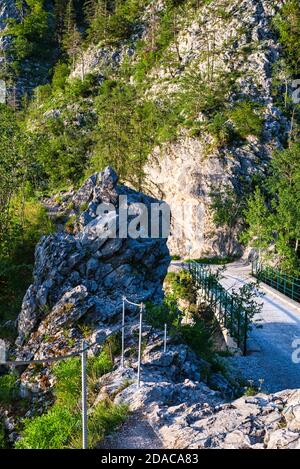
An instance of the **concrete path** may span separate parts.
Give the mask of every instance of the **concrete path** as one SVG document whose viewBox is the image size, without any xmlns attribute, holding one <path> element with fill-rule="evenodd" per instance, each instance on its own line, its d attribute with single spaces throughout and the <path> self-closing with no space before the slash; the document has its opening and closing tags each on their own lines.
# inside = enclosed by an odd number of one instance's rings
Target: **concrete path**
<svg viewBox="0 0 300 469">
<path fill-rule="evenodd" d="M 260 284 L 266 296 L 258 300 L 263 303 L 263 310 L 260 316 L 262 328 L 254 328 L 250 335 L 249 346 L 249 355 L 245 357 L 233 357 L 229 359 L 232 364 L 240 370 L 247 379 L 252 379 L 257 383 L 259 379 L 264 379 L 262 390 L 269 392 L 274 392 L 286 389 L 300 388 L 300 305 L 264 284 Z M 227 288 L 239 288 L 243 283 L 253 280 L 251 276 L 251 265 L 240 262 L 236 262 L 228 265 L 221 283 Z M 294 363 L 292 355 L 296 355 L 295 348 L 295 339 L 298 339 L 298 363 Z"/>
</svg>

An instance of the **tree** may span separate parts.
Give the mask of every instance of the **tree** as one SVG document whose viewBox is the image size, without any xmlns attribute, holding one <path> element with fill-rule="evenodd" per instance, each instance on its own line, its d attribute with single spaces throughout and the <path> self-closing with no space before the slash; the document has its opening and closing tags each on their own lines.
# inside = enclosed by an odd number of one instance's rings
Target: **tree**
<svg viewBox="0 0 300 469">
<path fill-rule="evenodd" d="M 299 255 L 300 223 L 300 143 L 295 143 L 287 149 L 275 152 L 271 165 L 271 174 L 268 183 L 271 194 L 273 198 L 272 202 L 273 212 L 273 222 L 274 228 L 277 234 L 276 245 L 277 250 L 282 257 L 282 264 L 289 270 L 300 268 Z"/>
<path fill-rule="evenodd" d="M 21 131 L 17 122 L 15 113 L 4 105 L 0 105 L 0 133 L 1 137 L 0 142 L 0 172 L 1 176 L 0 181 L 0 254 L 4 252 L 6 248 L 4 244 L 7 240 L 7 233 L 10 217 L 9 211 L 12 198 L 24 176 L 26 169 L 22 156 L 22 152 L 21 141 L 22 143 Z"/>
<path fill-rule="evenodd" d="M 293 75 L 299 74 L 300 70 L 300 59 L 299 55 L 300 45 L 300 5 L 298 0 L 288 0 L 283 6 L 278 14 L 275 16 L 274 23 L 279 35 L 279 40 L 282 44 L 287 64 Z"/>
<path fill-rule="evenodd" d="M 233 254 L 233 242 L 235 237 L 235 233 L 238 226 L 242 221 L 242 215 L 245 201 L 243 197 L 237 194 L 235 190 L 229 185 L 213 190 L 210 194 L 212 200 L 211 205 L 211 209 L 213 212 L 213 220 L 217 227 L 223 227 L 226 229 L 227 241 L 227 255 L 230 256 Z"/>
<path fill-rule="evenodd" d="M 19 19 L 8 19 L 7 26 L 3 33 L 4 36 L 10 36 L 13 38 L 12 45 L 10 49 L 17 61 L 19 61 L 29 57 L 36 57 L 40 58 L 49 57 L 49 50 L 53 43 L 50 25 L 50 14 L 44 9 L 44 0 L 26 0 L 26 10 L 24 7 L 24 2 L 19 2 L 18 7 L 19 15 Z"/>
<path fill-rule="evenodd" d="M 263 195 L 259 187 L 257 187 L 254 193 L 248 198 L 247 205 L 243 212 L 247 227 L 241 236 L 241 240 L 256 248 L 258 248 L 261 256 L 261 250 L 268 248 L 272 239 L 272 228 L 270 216 L 270 211 L 267 206 Z"/>
</svg>

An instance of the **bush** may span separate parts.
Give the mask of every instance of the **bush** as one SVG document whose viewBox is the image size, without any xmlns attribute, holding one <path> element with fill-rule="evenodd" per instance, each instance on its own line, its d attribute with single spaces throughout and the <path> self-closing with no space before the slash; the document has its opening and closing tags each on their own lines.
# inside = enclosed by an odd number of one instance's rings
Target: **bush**
<svg viewBox="0 0 300 469">
<path fill-rule="evenodd" d="M 69 67 L 66 63 L 60 62 L 55 66 L 52 81 L 52 86 L 54 90 L 64 90 L 67 80 L 68 77 L 70 72 Z"/>
<path fill-rule="evenodd" d="M 258 113 L 260 106 L 254 102 L 248 101 L 243 101 L 235 106 L 229 113 L 229 117 L 233 124 L 235 129 L 239 135 L 242 139 L 246 139 L 250 135 L 261 137 L 263 126 L 263 120 Z"/>
<path fill-rule="evenodd" d="M 5 449 L 7 447 L 5 435 L 5 429 L 4 424 L 1 420 L 0 422 L 0 449 Z"/>
<path fill-rule="evenodd" d="M 88 423 L 89 445 L 90 448 L 94 448 L 96 444 L 108 434 L 114 431 L 121 423 L 125 421 L 128 413 L 128 407 L 125 405 L 117 405 L 112 403 L 109 399 L 98 404 L 93 410 L 89 417 Z"/>
<path fill-rule="evenodd" d="M 146 304 L 146 312 L 145 319 L 148 324 L 155 328 L 159 329 L 163 329 L 166 323 L 169 329 L 176 329 L 181 319 L 182 315 L 178 308 L 176 299 L 170 295 L 166 295 L 164 299 L 162 304 L 156 305 L 149 303 Z"/>
<path fill-rule="evenodd" d="M 186 271 L 182 271 L 178 273 L 168 273 L 166 280 L 169 285 L 173 295 L 177 299 L 182 299 L 186 300 L 190 302 L 195 302 L 195 287 L 193 279 L 190 273 Z"/>
<path fill-rule="evenodd" d="M 196 319 L 193 325 L 187 324 L 181 325 L 178 330 L 179 335 L 182 341 L 188 345 L 195 353 L 202 357 L 206 359 L 211 359 L 213 351 L 212 350 L 212 334 L 211 329 L 207 326 L 203 320 Z"/>
<path fill-rule="evenodd" d="M 211 121 L 208 125 L 208 130 L 215 140 L 216 146 L 221 146 L 230 143 L 233 139 L 233 130 L 229 122 L 227 115 L 221 112 L 214 115 Z"/>
<path fill-rule="evenodd" d="M 54 392 L 56 399 L 57 404 L 65 408 L 71 409 L 77 407 L 81 390 L 81 367 L 80 358 L 77 357 L 67 360 L 61 362 L 53 368 L 53 372 L 56 379 L 56 383 Z"/>
<path fill-rule="evenodd" d="M 0 403 L 8 405 L 9 404 L 11 404 L 18 399 L 19 395 L 19 389 L 16 376 L 11 373 L 0 377 Z"/>
<path fill-rule="evenodd" d="M 77 431 L 80 424 L 80 415 L 73 410 L 56 405 L 45 414 L 31 419 L 26 419 L 24 422 L 24 428 L 22 434 L 22 438 L 16 444 L 16 449 L 60 449 L 66 447 L 71 436 Z"/>
<path fill-rule="evenodd" d="M 81 358 L 75 357 L 55 365 L 53 371 L 56 381 L 54 392 L 56 400 L 54 405 L 47 413 L 32 419 L 25 419 L 22 438 L 15 446 L 19 449 L 59 449 L 67 447 L 81 447 L 81 416 L 80 412 L 81 380 Z M 111 430 L 125 418 L 128 409 L 124 406 L 116 406 L 110 402 L 100 403 L 89 416 L 90 446 L 101 440 L 106 433 Z M 95 386 L 99 377 L 112 370 L 113 364 L 106 344 L 102 352 L 96 357 L 89 358 L 87 366 L 90 404 L 92 404 Z M 116 345 L 113 339 L 109 350 L 114 352 Z"/>
<path fill-rule="evenodd" d="M 90 358 L 88 362 L 88 373 L 93 375 L 99 377 L 103 375 L 112 371 L 113 366 L 113 362 L 112 359 L 114 354 L 112 348 L 113 347 L 106 346 L 104 351 L 102 352 L 98 355 Z"/>
</svg>

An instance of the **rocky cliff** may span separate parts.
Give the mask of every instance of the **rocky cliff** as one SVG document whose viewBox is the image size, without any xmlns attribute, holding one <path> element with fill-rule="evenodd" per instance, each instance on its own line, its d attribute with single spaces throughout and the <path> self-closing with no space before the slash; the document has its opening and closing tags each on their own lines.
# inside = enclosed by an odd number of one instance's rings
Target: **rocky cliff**
<svg viewBox="0 0 300 469">
<path fill-rule="evenodd" d="M 30 359 L 65 353 L 70 349 L 78 349 L 82 337 L 77 326 L 79 320 L 86 321 L 89 326 L 90 334 L 104 334 L 108 325 L 116 320 L 121 313 L 123 295 L 135 303 L 150 301 L 158 304 L 162 298 L 162 284 L 166 274 L 170 260 L 165 238 L 155 238 L 143 232 L 139 237 L 129 237 L 125 231 L 135 219 L 138 226 L 142 209 L 149 209 L 149 221 L 151 213 L 151 204 L 160 202 L 117 183 L 118 179 L 116 173 L 108 167 L 103 173 L 92 175 L 68 202 L 68 208 L 72 207 L 72 222 L 67 225 L 68 232 L 59 232 L 42 239 L 36 249 L 34 275 L 34 282 L 27 291 L 18 320 L 18 337 L 17 341 L 19 358 Z M 122 225 L 118 224 L 122 207 L 128 215 Z M 122 195 L 125 206 L 121 207 L 119 200 Z M 104 204 L 104 211 L 98 211 Z"/>
<path fill-rule="evenodd" d="M 264 122 L 261 138 L 249 134 L 245 141 L 236 141 L 216 149 L 212 135 L 208 132 L 203 132 L 199 139 L 183 135 L 176 143 L 169 143 L 157 149 L 149 158 L 145 171 L 151 193 L 161 195 L 171 206 L 174 217 L 174 227 L 183 227 L 183 236 L 171 236 L 169 243 L 172 252 L 185 255 L 189 252 L 187 246 L 192 245 L 192 256 L 199 257 L 209 254 L 225 254 L 228 241 L 226 230 L 215 227 L 212 220 L 210 192 L 219 187 L 232 186 L 242 195 L 253 174 L 262 172 L 274 149 L 279 147 L 288 127 L 285 118 L 274 102 L 272 84 L 273 67 L 280 56 L 280 49 L 272 28 L 272 20 L 283 1 L 264 0 L 258 1 L 244 0 L 246 1 L 212 2 L 202 8 L 198 18 L 193 20 L 180 33 L 177 44 L 182 61 L 180 71 L 175 70 L 176 81 L 164 69 L 154 70 L 156 79 L 163 88 L 174 86 L 179 76 L 197 70 L 206 75 L 211 64 L 205 51 L 210 50 L 216 77 L 222 74 L 226 76 L 239 72 L 235 84 L 239 92 L 233 89 L 224 97 L 229 108 L 247 97 L 261 105 Z M 206 119 L 200 112 L 198 119 Z M 235 252 L 239 253 L 238 243 L 235 247 Z"/>
<path fill-rule="evenodd" d="M 224 91 L 224 104 L 228 111 L 244 100 L 250 100 L 258 105 L 263 123 L 260 136 L 249 133 L 245 138 L 235 138 L 229 143 L 218 144 L 207 126 L 203 125 L 197 137 L 181 128 L 175 142 L 170 141 L 156 148 L 149 156 L 145 168 L 144 189 L 155 196 L 166 200 L 172 209 L 174 229 L 169 241 L 169 246 L 173 254 L 187 255 L 191 246 L 193 257 L 225 254 L 229 243 L 227 227 L 218 227 L 213 223 L 210 192 L 219 187 L 232 187 L 241 196 L 248 191 L 253 177 L 263 174 L 274 149 L 279 148 L 286 137 L 289 126 L 282 112 L 276 105 L 274 94 L 273 73 L 275 65 L 280 59 L 280 49 L 272 23 L 275 16 L 284 1 L 280 0 L 219 1 L 206 2 L 193 14 L 177 18 L 177 38 L 164 52 L 160 61 L 161 65 L 155 65 L 148 73 L 148 86 L 146 95 L 164 98 L 169 95 L 170 103 L 180 90 L 181 84 L 191 73 L 199 79 L 199 87 L 203 86 L 203 82 L 216 89 L 216 95 L 223 81 L 231 80 L 230 87 Z M 133 37 L 131 44 L 119 49 L 107 49 L 95 45 L 87 51 L 84 60 L 86 71 L 102 75 L 109 63 L 117 67 L 130 57 L 138 63 L 141 57 L 135 58 L 135 41 L 141 37 L 151 42 L 152 30 L 148 22 L 164 8 L 164 2 L 155 1 L 146 9 L 140 34 Z M 199 111 L 194 123 L 210 123 L 205 114 Z M 241 247 L 237 240 L 232 251 L 236 254 L 241 254 Z M 80 62 L 71 76 L 80 76 Z M 240 232 L 237 226 L 236 235 Z"/>
</svg>

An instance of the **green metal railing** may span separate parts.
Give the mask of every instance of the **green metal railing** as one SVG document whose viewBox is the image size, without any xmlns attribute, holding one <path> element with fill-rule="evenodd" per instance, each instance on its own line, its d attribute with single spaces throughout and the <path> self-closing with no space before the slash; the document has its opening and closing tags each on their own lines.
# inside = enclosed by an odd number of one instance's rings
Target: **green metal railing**
<svg viewBox="0 0 300 469">
<path fill-rule="evenodd" d="M 245 356 L 247 352 L 247 343 L 249 327 L 249 322 L 247 312 L 243 307 L 242 303 L 233 297 L 217 280 L 211 271 L 209 266 L 191 261 L 189 265 L 190 272 L 196 284 L 197 288 L 201 288 L 203 294 L 205 299 L 212 307 L 216 315 L 221 326 L 227 329 L 230 335 L 236 342 L 238 346 L 242 351 Z"/>
<path fill-rule="evenodd" d="M 252 275 L 262 282 L 263 282 L 287 296 L 300 303 L 300 278 L 295 277 L 284 273 L 280 271 L 269 266 L 265 266 L 256 259 L 252 264 Z"/>
</svg>

